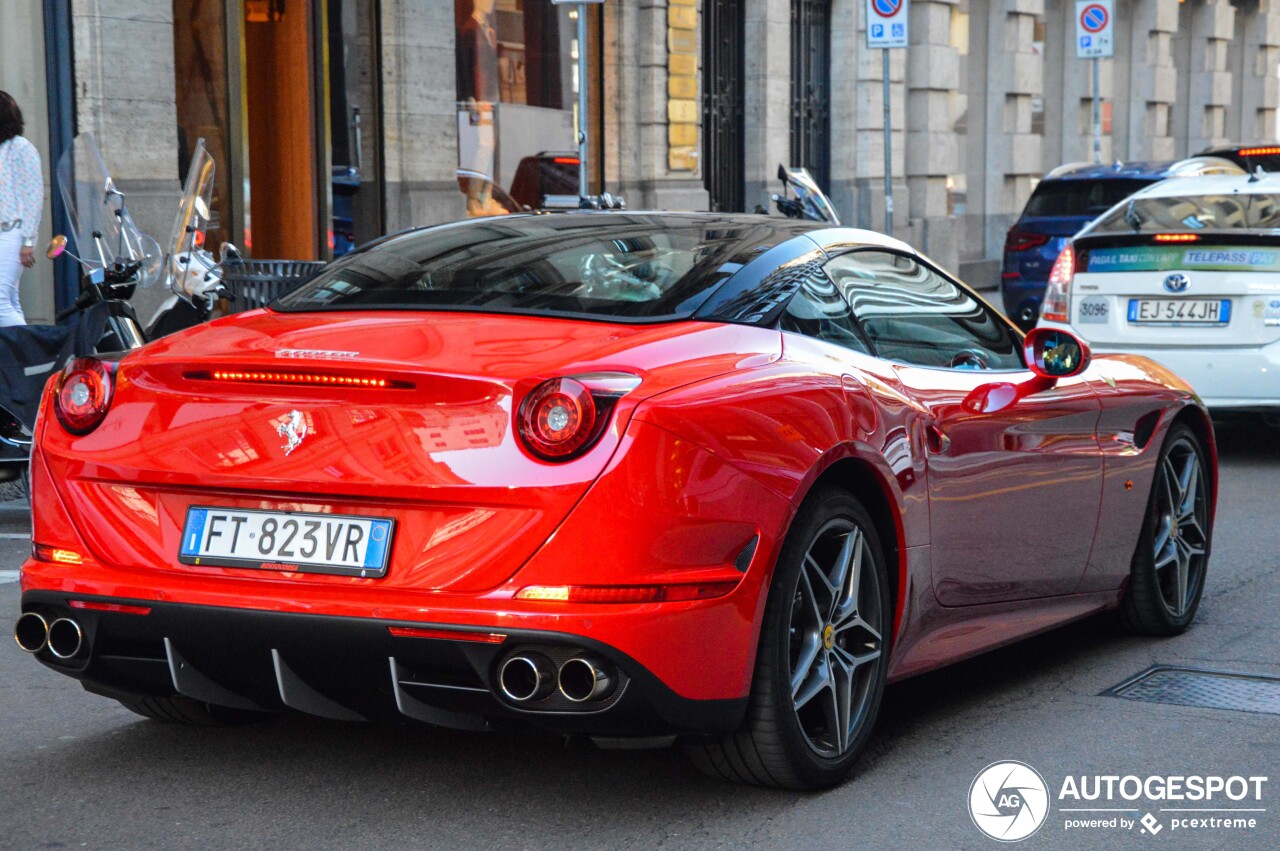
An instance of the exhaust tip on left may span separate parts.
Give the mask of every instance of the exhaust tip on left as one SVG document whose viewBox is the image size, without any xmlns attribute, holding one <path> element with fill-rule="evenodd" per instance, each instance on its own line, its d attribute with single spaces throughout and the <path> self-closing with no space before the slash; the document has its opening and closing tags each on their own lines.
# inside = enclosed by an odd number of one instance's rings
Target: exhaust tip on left
<svg viewBox="0 0 1280 851">
<path fill-rule="evenodd" d="M 49 624 L 43 616 L 35 612 L 26 612 L 21 615 L 15 623 L 14 634 L 15 641 L 22 650 L 29 653 L 36 653 L 43 649 L 48 642 Z"/>
</svg>

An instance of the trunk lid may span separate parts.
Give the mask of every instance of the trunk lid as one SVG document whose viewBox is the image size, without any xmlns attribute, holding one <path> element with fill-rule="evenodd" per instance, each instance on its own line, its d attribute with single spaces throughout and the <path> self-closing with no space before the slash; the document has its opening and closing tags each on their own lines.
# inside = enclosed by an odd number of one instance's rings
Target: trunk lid
<svg viewBox="0 0 1280 851">
<path fill-rule="evenodd" d="M 62 469 L 70 506 L 97 557 L 118 566 L 168 564 L 178 569 L 177 556 L 186 510 L 194 505 L 345 514 L 395 518 L 396 528 L 386 580 L 360 580 L 307 573 L 282 577 L 286 581 L 326 582 L 386 581 L 432 591 L 474 592 L 492 588 L 508 578 L 554 530 L 602 470 L 619 443 L 633 407 L 647 395 L 734 369 L 745 360 L 775 358 L 780 347 L 777 331 L 697 322 L 633 325 L 544 318 L 433 312 L 281 314 L 258 310 L 162 339 L 120 362 L 113 405 L 102 427 L 78 439 L 51 427 L 45 453 Z M 579 459 L 553 465 L 525 453 L 513 428 L 512 410 L 545 377 L 620 370 L 642 377 L 639 387 L 619 401 L 601 441 Z M 246 568 L 201 568 L 206 571 L 246 574 Z"/>
</svg>

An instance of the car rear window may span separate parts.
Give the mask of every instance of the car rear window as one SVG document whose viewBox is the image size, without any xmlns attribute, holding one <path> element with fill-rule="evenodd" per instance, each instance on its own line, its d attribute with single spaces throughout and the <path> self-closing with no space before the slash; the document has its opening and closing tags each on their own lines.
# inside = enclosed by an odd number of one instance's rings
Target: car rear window
<svg viewBox="0 0 1280 851">
<path fill-rule="evenodd" d="M 1090 233 L 1133 233 L 1192 232 L 1200 230 L 1270 229 L 1280 228 L 1280 195 L 1265 193 L 1231 193 L 1141 198 L 1117 208 L 1091 228 Z"/>
<path fill-rule="evenodd" d="M 1106 211 L 1131 194 L 1149 185 L 1155 181 L 1133 178 L 1126 179 L 1074 180 L 1049 180 L 1041 182 L 1029 200 L 1023 213 L 1023 217 L 1096 216 Z"/>
<path fill-rule="evenodd" d="M 334 263 L 314 279 L 273 303 L 272 308 L 288 311 L 382 309 L 435 309 L 567 315 L 640 320 L 689 317 L 725 279 L 760 251 L 795 235 L 760 218 L 703 216 L 696 217 L 575 213 L 486 219 L 422 230 L 391 238 Z"/>
</svg>

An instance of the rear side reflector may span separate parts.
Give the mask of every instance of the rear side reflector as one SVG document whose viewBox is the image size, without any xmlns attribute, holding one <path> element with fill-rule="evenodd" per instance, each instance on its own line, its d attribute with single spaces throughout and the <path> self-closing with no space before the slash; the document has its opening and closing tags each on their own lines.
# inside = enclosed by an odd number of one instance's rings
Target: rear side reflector
<svg viewBox="0 0 1280 851">
<path fill-rule="evenodd" d="M 737 580 L 717 582 L 664 585 L 571 586 L 527 586 L 516 594 L 516 598 L 529 601 L 606 604 L 611 603 L 621 603 L 625 604 L 685 601 L 714 598 L 729 594 L 738 584 Z"/>
<path fill-rule="evenodd" d="M 83 560 L 81 555 L 75 551 L 38 544 L 33 544 L 33 557 L 38 561 L 66 564 L 81 564 Z"/>
<path fill-rule="evenodd" d="M 506 640 L 507 635 L 503 634 L 429 628 L 409 627 L 393 627 L 387 627 L 392 636 L 404 638 L 419 638 L 499 644 Z"/>
<path fill-rule="evenodd" d="M 1156 243 L 1186 243 L 1195 242 L 1200 239 L 1199 235 L 1193 234 L 1185 234 L 1170 233 L 1166 234 L 1156 234 L 1153 238 Z"/>
<path fill-rule="evenodd" d="M 376 376 L 263 370 L 259 371 L 200 371 L 184 373 L 184 377 L 194 380 L 207 380 L 227 382 L 299 385 L 305 386 L 355 387 L 375 389 L 413 389 L 413 383 Z"/>
<path fill-rule="evenodd" d="M 150 615 L 151 607 L 133 605 L 81 600 L 71 600 L 67 603 L 71 608 L 76 609 L 107 612 L 137 615 Z"/>
</svg>

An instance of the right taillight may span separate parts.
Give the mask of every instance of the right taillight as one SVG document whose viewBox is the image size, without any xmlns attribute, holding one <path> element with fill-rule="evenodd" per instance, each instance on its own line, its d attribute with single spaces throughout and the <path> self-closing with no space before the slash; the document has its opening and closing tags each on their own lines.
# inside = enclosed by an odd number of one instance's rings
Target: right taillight
<svg viewBox="0 0 1280 851">
<path fill-rule="evenodd" d="M 554 378 L 542 382 L 532 389 L 521 403 L 516 417 L 519 436 L 528 450 L 539 459 L 550 461 L 567 461 L 584 453 L 594 445 L 604 431 L 617 400 L 639 384 L 640 378 L 626 373 L 593 373 L 593 374 Z"/>
<path fill-rule="evenodd" d="M 60 376 L 55 391 L 54 408 L 58 420 L 69 433 L 83 436 L 94 430 L 104 419 L 111 403 L 113 386 L 111 369 L 104 362 L 94 358 L 77 358 L 69 363 Z"/>
<path fill-rule="evenodd" d="M 1075 257 L 1072 247 L 1068 245 L 1059 254 L 1051 270 L 1041 310 L 1041 317 L 1047 321 L 1068 322 L 1068 307 L 1069 291 L 1075 268 Z"/>
</svg>

